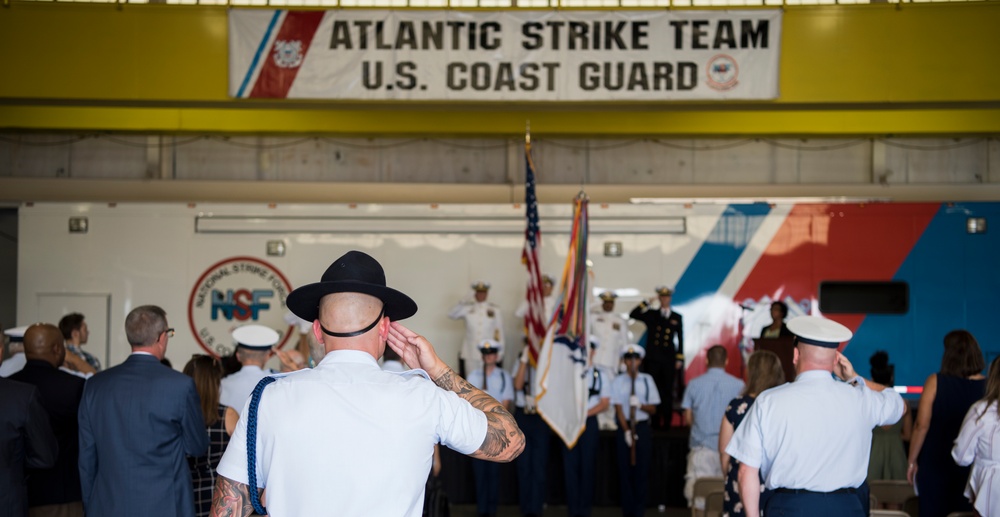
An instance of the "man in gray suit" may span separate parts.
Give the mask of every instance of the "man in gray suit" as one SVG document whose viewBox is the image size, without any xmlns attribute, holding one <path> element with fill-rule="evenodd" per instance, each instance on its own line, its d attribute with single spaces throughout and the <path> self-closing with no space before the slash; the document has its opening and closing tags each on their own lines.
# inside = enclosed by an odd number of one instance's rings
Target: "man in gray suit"
<svg viewBox="0 0 1000 517">
<path fill-rule="evenodd" d="M 128 515 L 194 517 L 193 488 L 185 455 L 204 456 L 208 450 L 208 442 L 198 396 L 192 379 L 160 364 L 174 329 L 169 328 L 164 310 L 156 306 L 140 306 L 130 312 L 125 323 L 126 335 L 133 351 L 125 362 L 95 375 L 86 384 L 79 411 L 80 453 L 79 464 L 85 511 L 87 515 L 111 517 Z"/>
</svg>

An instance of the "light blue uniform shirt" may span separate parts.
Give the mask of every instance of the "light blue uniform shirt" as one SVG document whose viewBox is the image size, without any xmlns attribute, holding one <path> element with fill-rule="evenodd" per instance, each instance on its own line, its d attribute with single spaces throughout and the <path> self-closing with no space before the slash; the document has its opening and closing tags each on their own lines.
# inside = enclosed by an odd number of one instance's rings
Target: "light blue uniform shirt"
<svg viewBox="0 0 1000 517">
<path fill-rule="evenodd" d="M 726 373 L 723 368 L 714 367 L 708 369 L 704 374 L 692 380 L 686 388 L 682 403 L 682 409 L 691 409 L 693 422 L 689 439 L 689 446 L 693 449 L 697 447 L 703 447 L 717 452 L 720 426 L 727 406 L 730 401 L 738 396 L 745 386 L 743 381 Z"/>
<path fill-rule="evenodd" d="M 725 451 L 747 466 L 759 468 L 767 489 L 787 488 L 826 492 L 844 488 L 860 486 L 867 476 L 872 430 L 876 426 L 893 424 L 902 417 L 904 406 L 900 395 L 891 389 L 878 392 L 868 389 L 860 377 L 855 378 L 856 385 L 835 380 L 828 371 L 811 370 L 799 374 L 794 382 L 767 390 L 759 395 Z"/>
<path fill-rule="evenodd" d="M 505 400 L 514 400 L 514 393 L 513 380 L 509 373 L 498 367 L 495 367 L 487 379 L 487 388 L 485 392 L 502 404 Z M 483 389 L 483 369 L 477 369 L 470 373 L 468 378 L 468 382 L 479 389 Z"/>
<path fill-rule="evenodd" d="M 639 373 L 635 381 L 635 393 L 642 405 L 657 405 L 661 403 L 660 396 L 653 378 L 645 373 Z M 628 373 L 622 373 L 615 378 L 612 385 L 611 403 L 622 406 L 622 410 L 627 418 L 629 414 L 629 400 L 632 388 L 632 380 Z M 649 414 L 637 407 L 636 414 L 636 422 L 642 422 L 649 419 Z"/>
<path fill-rule="evenodd" d="M 587 409 L 588 411 L 598 405 L 603 397 L 610 399 L 611 395 L 611 378 L 608 374 L 605 369 L 592 366 L 585 370 L 584 374 L 585 378 L 585 385 L 588 391 L 588 402 Z"/>
</svg>

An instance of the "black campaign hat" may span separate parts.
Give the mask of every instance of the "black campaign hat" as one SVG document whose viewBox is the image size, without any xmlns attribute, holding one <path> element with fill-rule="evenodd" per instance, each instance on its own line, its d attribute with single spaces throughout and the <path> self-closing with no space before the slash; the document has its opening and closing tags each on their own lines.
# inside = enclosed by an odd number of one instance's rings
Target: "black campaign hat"
<svg viewBox="0 0 1000 517">
<path fill-rule="evenodd" d="M 414 315 L 417 310 L 417 305 L 409 296 L 386 286 L 384 270 L 375 258 L 359 251 L 350 251 L 333 262 L 322 275 L 320 282 L 302 286 L 292 291 L 286 299 L 287 306 L 297 316 L 308 321 L 317 320 L 320 300 L 326 295 L 343 292 L 368 294 L 380 299 L 384 305 L 384 313 L 391 321 L 398 321 Z"/>
</svg>

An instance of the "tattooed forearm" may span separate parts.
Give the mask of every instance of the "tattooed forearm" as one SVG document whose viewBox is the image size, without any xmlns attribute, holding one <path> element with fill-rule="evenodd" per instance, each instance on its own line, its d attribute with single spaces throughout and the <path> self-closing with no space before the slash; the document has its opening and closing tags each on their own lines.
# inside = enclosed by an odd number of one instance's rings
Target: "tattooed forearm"
<svg viewBox="0 0 1000 517">
<path fill-rule="evenodd" d="M 238 516 L 245 517 L 251 515 L 253 509 L 250 500 L 248 489 L 248 485 L 233 481 L 218 474 L 213 495 L 213 502 L 210 515 L 213 517 L 231 517 Z"/>
<path fill-rule="evenodd" d="M 495 399 L 488 394 L 480 390 L 448 368 L 434 382 L 440 387 L 454 392 L 467 401 L 475 408 L 483 411 L 487 419 L 487 431 L 483 443 L 473 456 L 483 459 L 506 462 L 511 461 L 519 455 L 524 447 L 524 438 L 523 434 L 516 424 L 512 415 Z"/>
</svg>

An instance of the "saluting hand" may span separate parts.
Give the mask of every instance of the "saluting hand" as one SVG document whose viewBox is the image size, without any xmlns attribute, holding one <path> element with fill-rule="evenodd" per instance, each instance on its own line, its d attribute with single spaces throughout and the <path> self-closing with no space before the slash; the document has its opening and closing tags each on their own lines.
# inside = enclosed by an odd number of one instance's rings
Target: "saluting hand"
<svg viewBox="0 0 1000 517">
<path fill-rule="evenodd" d="M 427 339 L 419 335 L 397 322 L 391 322 L 387 339 L 387 345 L 395 351 L 409 368 L 419 368 L 425 370 L 433 379 L 437 379 L 448 367 L 436 354 L 432 345 Z"/>
<path fill-rule="evenodd" d="M 846 357 L 838 351 L 837 353 L 836 360 L 833 371 L 841 380 L 847 381 L 856 377 L 857 375 L 850 361 Z"/>
</svg>

